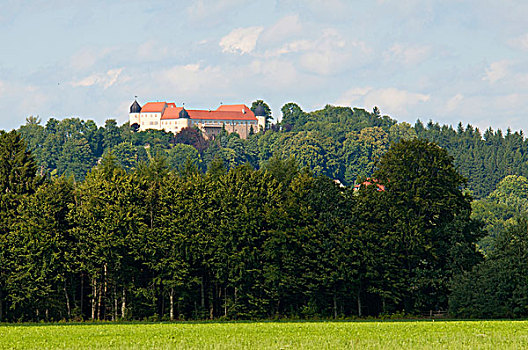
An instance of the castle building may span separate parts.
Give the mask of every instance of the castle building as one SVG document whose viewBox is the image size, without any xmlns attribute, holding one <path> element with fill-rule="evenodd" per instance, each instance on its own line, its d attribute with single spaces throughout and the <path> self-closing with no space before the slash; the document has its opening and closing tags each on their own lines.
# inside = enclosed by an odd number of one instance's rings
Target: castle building
<svg viewBox="0 0 528 350">
<path fill-rule="evenodd" d="M 237 132 L 243 140 L 248 137 L 252 129 L 256 133 L 265 128 L 266 120 L 266 114 L 263 106 L 258 106 L 254 113 L 250 108 L 243 104 L 229 105 L 221 105 L 215 110 L 188 110 L 183 107 L 178 107 L 175 103 L 169 102 L 149 102 L 142 106 L 135 100 L 130 107 L 129 121 L 131 126 L 135 125 L 138 131 L 143 131 L 147 129 L 153 129 L 176 133 L 187 127 L 196 127 L 201 130 L 206 138 L 213 138 L 224 128 L 228 133 Z"/>
</svg>

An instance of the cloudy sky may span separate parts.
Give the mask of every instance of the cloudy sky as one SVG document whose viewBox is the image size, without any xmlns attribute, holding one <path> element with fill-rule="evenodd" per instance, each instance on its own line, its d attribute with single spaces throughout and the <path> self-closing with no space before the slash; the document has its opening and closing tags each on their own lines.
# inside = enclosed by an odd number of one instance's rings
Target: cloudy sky
<svg viewBox="0 0 528 350">
<path fill-rule="evenodd" d="M 255 1 L 236 0 L 154 1 L 0 0 L 0 129 L 18 128 L 28 115 L 39 115 L 44 122 L 51 116 L 58 118 L 77 116 L 102 124 L 106 118 L 116 118 L 120 124 L 128 119 L 128 109 L 136 94 L 141 104 L 150 101 L 173 101 L 191 108 L 216 109 L 220 103 L 250 103 L 256 99 L 263 99 L 271 106 L 275 118 L 280 117 L 280 108 L 287 102 L 296 102 L 306 111 L 322 108 L 327 104 L 361 107 L 370 110 L 375 106 L 398 121 L 434 120 L 444 124 L 470 123 L 479 127 L 528 129 L 528 0 L 380 0 L 364 1 L 342 0 L 277 0 Z"/>
</svg>

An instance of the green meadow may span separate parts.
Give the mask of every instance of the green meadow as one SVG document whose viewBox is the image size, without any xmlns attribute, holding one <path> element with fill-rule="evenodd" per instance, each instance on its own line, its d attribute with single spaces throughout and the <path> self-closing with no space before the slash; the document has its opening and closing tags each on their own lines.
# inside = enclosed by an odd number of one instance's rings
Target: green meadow
<svg viewBox="0 0 528 350">
<path fill-rule="evenodd" d="M 6 325 L 0 326 L 0 349 L 81 349 L 103 348 L 142 349 L 161 348 L 190 349 L 385 349 L 528 349 L 528 321 L 360 321 L 344 322 L 264 322 L 144 323 L 46 324 L 36 324 Z"/>
</svg>

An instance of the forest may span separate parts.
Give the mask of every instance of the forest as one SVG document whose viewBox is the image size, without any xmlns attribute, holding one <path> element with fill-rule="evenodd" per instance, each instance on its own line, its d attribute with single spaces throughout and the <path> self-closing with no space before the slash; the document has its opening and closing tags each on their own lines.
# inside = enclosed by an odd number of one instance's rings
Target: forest
<svg viewBox="0 0 528 350">
<path fill-rule="evenodd" d="M 375 110 L 328 106 L 319 111 L 305 112 L 295 103 L 288 103 L 282 107 L 282 121 L 243 140 L 236 134 L 221 133 L 215 140 L 206 140 L 198 129 L 186 129 L 176 135 L 159 131 L 138 132 L 109 118 L 103 127 L 77 118 L 51 119 L 43 126 L 37 117 L 28 117 L 25 125 L 10 132 L 0 131 L 0 321 L 148 319 L 152 320 L 201 319 L 338 318 L 404 314 L 418 315 L 444 309 L 455 317 L 522 317 L 528 315 L 527 260 L 528 221 L 523 217 L 528 207 L 527 144 L 522 132 L 481 130 L 461 123 L 455 129 L 430 122 L 399 123 Z"/>
</svg>

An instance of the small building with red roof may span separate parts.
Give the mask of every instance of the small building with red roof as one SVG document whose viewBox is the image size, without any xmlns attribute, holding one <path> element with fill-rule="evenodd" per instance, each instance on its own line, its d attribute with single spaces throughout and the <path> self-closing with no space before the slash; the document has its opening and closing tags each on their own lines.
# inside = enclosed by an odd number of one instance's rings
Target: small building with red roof
<svg viewBox="0 0 528 350">
<path fill-rule="evenodd" d="M 264 129 L 266 120 L 265 115 L 260 108 L 254 112 L 244 104 L 224 105 L 219 106 L 216 110 L 207 110 L 187 109 L 183 106 L 179 107 L 174 103 L 170 102 L 148 102 L 142 106 L 136 101 L 130 106 L 129 120 L 131 126 L 135 124 L 138 131 L 149 129 L 163 130 L 168 132 L 179 133 L 183 128 L 190 127 L 197 127 L 204 133 L 205 138 L 213 138 L 224 128 L 228 133 L 237 132 L 243 140 L 248 137 L 252 129 L 255 133 Z"/>
<path fill-rule="evenodd" d="M 378 180 L 368 178 L 370 179 L 367 179 L 361 183 L 356 184 L 354 187 L 354 191 L 358 191 L 361 187 L 368 187 L 375 184 L 377 192 L 378 191 L 385 191 L 385 186 L 379 183 Z"/>
</svg>

